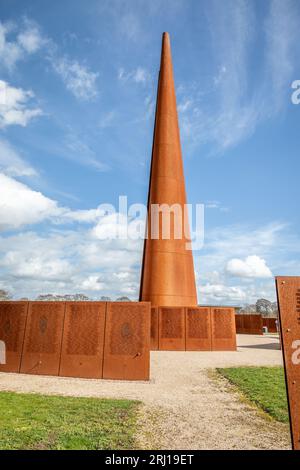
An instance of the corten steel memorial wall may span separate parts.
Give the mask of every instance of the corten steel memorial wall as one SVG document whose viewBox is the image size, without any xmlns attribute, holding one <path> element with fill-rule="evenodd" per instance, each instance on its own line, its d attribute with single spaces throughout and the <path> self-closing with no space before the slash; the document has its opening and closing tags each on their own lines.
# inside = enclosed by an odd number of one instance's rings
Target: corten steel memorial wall
<svg viewBox="0 0 300 470">
<path fill-rule="evenodd" d="M 134 303 L 115 302 L 107 304 L 106 321 L 106 326 L 104 354 L 103 378 L 108 379 L 117 379 L 132 380 L 136 379 L 145 380 L 149 378 L 150 358 L 150 304 L 144 302 Z"/>
<path fill-rule="evenodd" d="M 196 308 L 186 308 L 186 350 L 201 350 L 203 351 L 212 349 L 211 320 L 211 311 L 209 307 L 200 307 Z"/>
<path fill-rule="evenodd" d="M 160 307 L 159 310 L 159 350 L 185 350 L 185 309 L 178 307 Z"/>
<path fill-rule="evenodd" d="M 26 302 L 20 302 L 5 301 L 1 302 L 0 319 L 0 340 L 4 341 L 6 348 L 6 364 L 0 365 L 0 370 L 4 372 L 19 372 L 20 370 L 26 322 L 27 317 L 28 303 Z"/>
<path fill-rule="evenodd" d="M 55 302 L 30 302 L 28 306 L 28 311 L 21 365 L 20 373 L 47 375 L 59 375 L 59 369 L 65 310 L 65 303 Z"/>
<path fill-rule="evenodd" d="M 293 449 L 300 450 L 300 277 L 276 277 L 276 283 L 277 293 L 280 324 L 280 329 L 284 363 L 289 409 L 291 432 Z"/>
<path fill-rule="evenodd" d="M 267 327 L 269 333 L 277 333 L 278 331 L 276 324 L 276 318 L 267 318 L 263 317 L 263 326 Z"/>
<path fill-rule="evenodd" d="M 64 327 L 60 368 L 60 376 L 72 376 L 88 378 L 102 378 L 103 364 L 104 333 L 105 327 L 106 304 L 102 302 L 71 302 L 66 304 Z"/>
<path fill-rule="evenodd" d="M 261 315 L 259 314 L 237 314 L 236 316 L 235 314 L 236 329 L 236 333 L 241 334 L 251 334 L 262 335 L 263 333 L 263 319 Z"/>
<path fill-rule="evenodd" d="M 124 302 L 120 303 L 108 302 L 0 302 L 0 340 L 5 342 L 7 357 L 6 364 L 0 364 L 0 372 L 19 372 L 29 374 L 54 375 L 90 378 L 101 378 L 135 380 L 148 380 L 150 368 L 150 303 L 144 302 Z"/>
<path fill-rule="evenodd" d="M 221 351 L 236 350 L 236 330 L 235 323 L 234 310 L 230 308 L 222 307 L 217 308 L 211 308 L 211 327 L 212 349 L 214 351 Z"/>
<path fill-rule="evenodd" d="M 151 349 L 165 350 L 190 351 L 236 350 L 236 334 L 234 309 L 225 307 L 161 307 L 153 309 L 158 313 L 158 324 L 156 315 L 151 317 Z"/>
</svg>

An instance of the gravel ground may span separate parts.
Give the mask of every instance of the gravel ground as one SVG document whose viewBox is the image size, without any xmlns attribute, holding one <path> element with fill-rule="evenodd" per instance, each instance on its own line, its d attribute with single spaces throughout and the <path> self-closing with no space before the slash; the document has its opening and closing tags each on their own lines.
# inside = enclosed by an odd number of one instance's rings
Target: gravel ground
<svg viewBox="0 0 300 470">
<path fill-rule="evenodd" d="M 258 336 L 252 335 L 238 335 L 238 352 L 178 352 L 156 351 L 151 353 L 151 382 L 135 382 L 95 380 L 0 373 L 0 390 L 78 396 L 139 399 L 143 402 L 139 418 L 140 425 L 139 444 L 140 448 L 181 449 L 290 449 L 290 443 L 288 426 L 274 421 L 241 399 L 239 394 L 221 377 L 216 377 L 213 371 L 216 367 L 225 367 L 247 365 L 282 365 L 282 358 L 277 336 L 273 335 Z"/>
</svg>

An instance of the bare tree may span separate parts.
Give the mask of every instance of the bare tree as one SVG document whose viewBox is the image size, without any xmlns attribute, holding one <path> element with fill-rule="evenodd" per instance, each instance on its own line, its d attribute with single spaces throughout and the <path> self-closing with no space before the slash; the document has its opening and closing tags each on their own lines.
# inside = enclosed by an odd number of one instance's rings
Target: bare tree
<svg viewBox="0 0 300 470">
<path fill-rule="evenodd" d="M 4 290 L 5 289 L 0 289 L 0 300 L 4 301 L 6 300 L 10 300 L 11 298 L 11 296 L 8 291 Z"/>
</svg>

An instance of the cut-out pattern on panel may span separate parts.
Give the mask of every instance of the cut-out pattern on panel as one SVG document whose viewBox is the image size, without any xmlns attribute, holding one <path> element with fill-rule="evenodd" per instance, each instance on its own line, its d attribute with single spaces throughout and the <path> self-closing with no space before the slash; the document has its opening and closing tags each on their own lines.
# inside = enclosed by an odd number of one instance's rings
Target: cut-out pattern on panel
<svg viewBox="0 0 300 470">
<path fill-rule="evenodd" d="M 9 352 L 17 352 L 20 350 L 21 342 L 23 341 L 24 327 L 25 318 L 27 310 L 27 303 L 21 304 L 12 302 L 10 303 L 1 303 L 0 308 L 0 340 L 5 341 L 6 351 Z"/>
<path fill-rule="evenodd" d="M 67 346 L 66 354 L 73 355 L 87 355 L 92 356 L 98 353 L 100 342 L 102 345 L 102 325 L 99 320 L 99 316 L 98 316 L 94 306 L 86 304 L 86 305 L 75 304 L 68 307 L 71 311 L 69 320 L 70 322 L 68 329 Z"/>
<path fill-rule="evenodd" d="M 150 360 L 150 304 L 142 302 L 141 303 L 133 302 L 107 302 L 104 350 L 103 365 L 103 378 L 108 379 L 145 380 L 149 380 Z"/>
<path fill-rule="evenodd" d="M 203 311 L 199 312 L 200 310 L 188 308 L 187 311 L 187 334 L 189 338 L 198 339 L 208 339 L 210 334 L 209 322 L 210 320 L 209 312 L 208 310 L 204 312 Z"/>
<path fill-rule="evenodd" d="M 20 371 L 27 374 L 50 375 L 58 375 L 61 353 L 62 336 L 63 330 L 65 306 L 65 302 L 29 302 L 28 312 L 24 342 Z"/>
<path fill-rule="evenodd" d="M 145 339 L 144 334 L 145 336 L 143 325 L 139 316 L 139 311 L 133 307 L 124 305 L 120 310 L 111 310 L 110 314 L 111 328 L 111 332 L 109 340 L 110 344 L 110 354 L 115 355 L 121 355 L 130 356 L 136 354 L 136 352 L 142 349 L 144 344 Z"/>
<path fill-rule="evenodd" d="M 161 326 L 161 338 L 182 338 L 183 333 L 181 315 L 182 309 L 172 307 L 174 308 L 161 308 L 162 319 Z"/>
<path fill-rule="evenodd" d="M 60 320 L 55 305 L 43 304 L 42 303 L 36 304 L 32 303 L 32 306 L 26 351 L 28 353 L 53 354 L 57 352 L 57 337 L 60 324 Z"/>
<path fill-rule="evenodd" d="M 67 302 L 66 304 L 62 344 L 61 357 L 59 373 L 60 376 L 91 378 L 102 378 L 103 360 L 104 336 L 106 309 L 106 302 Z"/>
<path fill-rule="evenodd" d="M 232 337 L 232 331 L 230 310 L 220 309 L 215 309 L 214 312 L 215 312 L 213 316 L 214 328 L 214 334 L 216 339 L 231 339 Z"/>
<path fill-rule="evenodd" d="M 0 364 L 0 370 L 3 372 L 12 372 L 17 373 L 20 369 L 21 360 L 23 345 L 27 315 L 28 306 L 28 302 L 8 301 L 0 302 L 0 341 L 4 343 L 5 357 L 5 364 Z"/>
</svg>

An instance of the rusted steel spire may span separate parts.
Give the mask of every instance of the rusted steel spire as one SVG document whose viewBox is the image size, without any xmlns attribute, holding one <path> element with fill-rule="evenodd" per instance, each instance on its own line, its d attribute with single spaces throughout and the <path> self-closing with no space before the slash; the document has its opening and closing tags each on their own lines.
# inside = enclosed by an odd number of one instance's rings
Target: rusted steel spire
<svg viewBox="0 0 300 470">
<path fill-rule="evenodd" d="M 169 34 L 163 32 L 161 60 L 158 85 L 155 122 L 152 153 L 150 181 L 148 199 L 148 237 L 145 241 L 141 276 L 140 301 L 151 301 L 152 305 L 161 306 L 192 306 L 197 305 L 197 299 L 192 251 L 187 249 L 186 245 L 189 240 L 189 232 L 178 240 L 178 235 L 174 231 L 174 217 L 171 211 L 170 224 L 170 239 L 164 239 L 162 235 L 162 218 L 156 219 L 151 211 L 153 204 L 166 204 L 170 206 L 177 204 L 182 211 L 181 222 L 183 231 L 184 227 L 184 207 L 186 203 L 186 196 L 177 111 Z M 157 239 L 153 239 L 151 232 L 157 225 L 156 220 L 159 220 L 159 235 Z"/>
</svg>

